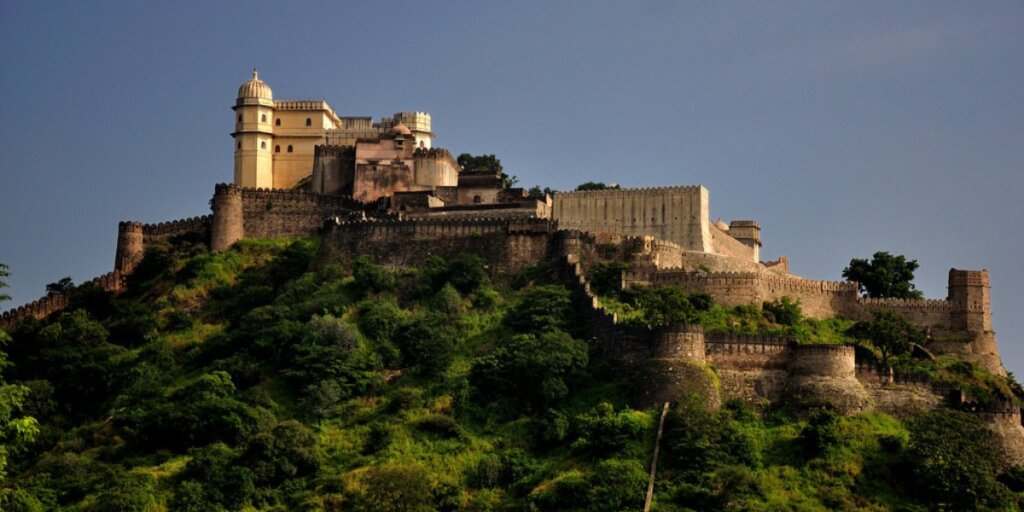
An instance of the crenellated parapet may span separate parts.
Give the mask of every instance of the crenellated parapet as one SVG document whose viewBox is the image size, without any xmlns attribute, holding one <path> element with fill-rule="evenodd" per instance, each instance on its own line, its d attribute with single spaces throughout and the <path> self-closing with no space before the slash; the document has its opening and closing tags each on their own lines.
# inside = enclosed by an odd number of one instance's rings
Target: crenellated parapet
<svg viewBox="0 0 1024 512">
<path fill-rule="evenodd" d="M 359 232 L 367 236 L 390 239 L 407 237 L 416 239 L 476 236 L 499 233 L 510 234 L 534 234 L 547 236 L 554 231 L 554 227 L 548 219 L 526 218 L 471 218 L 457 217 L 453 218 L 383 219 L 372 219 L 351 221 L 338 217 L 325 220 L 325 232 Z"/>
<path fill-rule="evenodd" d="M 416 148 L 413 154 L 413 159 L 424 159 L 447 160 L 456 160 L 446 148 Z"/>
<path fill-rule="evenodd" d="M 39 319 L 43 319 L 52 314 L 63 310 L 69 305 L 72 291 L 62 293 L 52 293 L 32 302 L 10 310 L 0 314 L 0 328 L 7 329 L 21 321 L 31 317 Z M 123 292 L 125 275 L 120 270 L 116 270 L 82 283 L 75 287 L 76 289 L 89 286 L 96 287 L 114 293 Z"/>
<path fill-rule="evenodd" d="M 314 158 L 325 157 L 352 157 L 354 158 L 356 151 L 355 147 L 351 145 L 317 145 L 314 149 Z"/>
<path fill-rule="evenodd" d="M 188 233 L 204 232 L 210 228 L 213 219 L 213 215 L 204 215 L 171 221 L 142 225 L 142 231 L 146 239 L 155 238 L 166 238 Z"/>
</svg>

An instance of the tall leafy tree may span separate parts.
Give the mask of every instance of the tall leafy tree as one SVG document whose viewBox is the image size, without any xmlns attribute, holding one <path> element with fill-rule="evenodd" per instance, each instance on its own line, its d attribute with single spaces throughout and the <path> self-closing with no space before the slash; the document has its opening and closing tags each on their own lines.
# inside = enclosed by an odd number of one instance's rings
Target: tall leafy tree
<svg viewBox="0 0 1024 512">
<path fill-rule="evenodd" d="M 869 340 L 881 352 L 883 364 L 888 364 L 890 357 L 904 353 L 909 350 L 911 343 L 919 343 L 923 337 L 922 333 L 912 325 L 903 317 L 890 311 L 875 311 L 873 320 L 858 322 L 848 330 L 848 334 L 857 338 Z"/>
<path fill-rule="evenodd" d="M 6 345 L 11 340 L 5 331 L 0 330 L 0 481 L 5 477 L 8 458 L 11 453 L 15 453 L 32 442 L 39 432 L 37 421 L 32 417 L 19 413 L 30 390 L 23 385 L 9 384 L 3 379 L 3 370 L 11 364 L 7 359 Z M 8 287 L 4 279 L 10 275 L 6 264 L 0 263 L 0 289 Z M 0 293 L 0 303 L 10 299 L 9 295 Z"/>
<path fill-rule="evenodd" d="M 509 188 L 515 185 L 518 181 L 517 176 L 511 176 L 505 173 L 499 159 L 494 154 L 473 155 L 466 153 L 462 153 L 457 158 L 457 162 L 464 171 L 490 171 L 499 174 L 503 188 Z"/>
<path fill-rule="evenodd" d="M 914 272 L 919 266 L 916 260 L 908 260 L 902 255 L 893 255 L 883 250 L 875 253 L 870 261 L 863 259 L 853 258 L 842 274 L 845 279 L 858 282 L 861 292 L 869 297 L 878 298 L 899 298 L 918 299 L 922 297 L 922 293 L 913 286 Z"/>
</svg>

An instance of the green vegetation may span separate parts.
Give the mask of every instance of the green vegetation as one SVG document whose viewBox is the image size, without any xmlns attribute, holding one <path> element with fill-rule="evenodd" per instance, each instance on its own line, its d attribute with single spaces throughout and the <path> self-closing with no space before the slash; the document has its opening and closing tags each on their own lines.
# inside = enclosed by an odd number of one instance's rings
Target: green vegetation
<svg viewBox="0 0 1024 512">
<path fill-rule="evenodd" d="M 431 258 L 418 268 L 384 268 L 368 256 L 349 261 L 316 262 L 317 240 L 243 240 L 232 250 L 211 255 L 189 238 L 150 248 L 125 293 L 115 297 L 91 287 L 73 289 L 70 308 L 43 321 L 27 320 L 0 336 L 0 464 L 7 464 L 0 486 L 0 510 L 216 511 L 220 510 L 389 511 L 508 510 L 641 511 L 659 412 L 628 407 L 629 379 L 590 353 L 567 291 L 543 265 L 514 276 L 489 276 L 477 257 Z M 707 410 L 698 398 L 684 398 L 667 419 L 654 510 L 868 510 L 984 507 L 1009 510 L 1024 478 L 1011 471 L 995 481 L 991 453 L 966 445 L 989 434 L 971 416 L 925 417 L 904 423 L 878 413 L 843 418 L 821 411 L 804 420 L 731 402 L 718 411 Z M 845 342 L 850 322 L 806 320 L 795 301 L 782 300 L 759 307 L 725 308 L 707 297 L 668 287 L 603 297 L 637 323 L 699 320 L 709 328 L 735 332 L 774 332 Z M 922 362 L 894 352 L 892 365 L 973 383 L 976 393 L 1007 383 L 957 361 Z M 934 442 L 941 429 L 951 429 L 961 437 Z M 969 490 L 968 499 L 949 494 L 954 485 Z M 927 478 L 933 487 L 919 486 L 913 478 Z"/>
<path fill-rule="evenodd" d="M 921 299 L 922 293 L 913 286 L 914 271 L 920 266 L 916 260 L 908 260 L 902 255 L 892 255 L 888 252 L 880 251 L 874 254 L 871 260 L 853 258 L 848 266 L 843 270 L 842 275 L 845 279 L 857 282 L 861 291 L 869 297 L 880 298 L 894 298 Z"/>
<path fill-rule="evenodd" d="M 575 190 L 580 191 L 613 190 L 620 189 L 620 185 L 616 184 L 607 185 L 602 182 L 592 182 L 588 181 L 577 186 Z"/>
<path fill-rule="evenodd" d="M 460 166 L 462 170 L 471 171 L 489 171 L 498 174 L 502 183 L 502 188 L 509 188 L 515 185 L 518 181 L 517 176 L 511 176 L 505 173 L 499 159 L 493 154 L 473 155 L 466 153 L 462 153 L 457 158 L 457 162 Z"/>
</svg>

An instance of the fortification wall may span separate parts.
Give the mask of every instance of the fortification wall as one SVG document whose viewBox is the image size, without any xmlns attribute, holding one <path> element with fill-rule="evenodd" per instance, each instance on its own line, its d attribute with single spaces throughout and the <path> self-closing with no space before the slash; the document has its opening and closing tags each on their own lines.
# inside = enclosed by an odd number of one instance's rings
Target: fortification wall
<svg viewBox="0 0 1024 512">
<path fill-rule="evenodd" d="M 552 216 L 563 229 L 575 229 L 596 233 L 611 233 L 634 236 L 648 235 L 672 242 L 692 251 L 712 252 L 712 242 L 709 229 L 708 190 L 700 186 L 568 192 L 556 194 L 553 201 Z"/>
<path fill-rule="evenodd" d="M 740 260 L 755 263 L 759 263 L 753 248 L 738 241 L 713 223 L 710 223 L 709 230 L 712 241 L 712 251 L 713 253 Z"/>
<path fill-rule="evenodd" d="M 330 194 L 339 194 L 344 193 L 351 194 L 355 167 L 355 146 L 317 145 L 314 150 L 314 160 L 310 186 L 313 193 Z"/>
<path fill-rule="evenodd" d="M 492 274 L 514 272 L 548 259 L 553 225 L 545 219 L 418 219 L 414 220 L 378 220 L 351 222 L 333 220 L 325 223 L 322 257 L 328 260 L 347 260 L 363 254 L 373 255 L 381 265 L 414 266 L 423 264 L 430 255 L 451 258 L 461 253 L 475 254 L 483 258 Z"/>
<path fill-rule="evenodd" d="M 853 347 L 833 345 L 793 345 L 788 363 L 789 377 L 785 387 L 783 403 L 799 411 L 803 411 L 824 407 L 832 407 L 842 414 L 849 414 L 869 409 L 872 405 L 871 398 L 861 384 L 855 377 L 855 356 Z"/>
<path fill-rule="evenodd" d="M 730 306 L 749 304 L 757 304 L 787 296 L 801 301 L 805 315 L 816 318 L 825 318 L 841 314 L 853 318 L 864 317 L 863 313 L 857 311 L 857 288 L 855 283 L 806 280 L 797 277 L 765 272 L 696 272 L 683 269 L 666 269 L 652 273 L 641 274 L 629 273 L 624 278 L 624 285 L 680 285 L 693 292 L 709 293 L 720 303 Z"/>
<path fill-rule="evenodd" d="M 214 212 L 212 222 L 212 250 L 223 250 L 242 237 L 265 238 L 312 236 L 319 233 L 325 218 L 357 212 L 378 213 L 370 205 L 347 196 L 331 196 L 303 191 L 243 188 L 222 184 L 216 186 L 212 204 Z"/>
<path fill-rule="evenodd" d="M 37 300 L 5 312 L 0 315 L 0 328 L 6 329 L 27 318 L 31 317 L 41 319 L 66 308 L 69 304 L 71 292 L 66 293 L 55 293 L 47 295 Z M 116 294 L 124 290 L 124 274 L 116 270 L 77 285 L 76 289 L 87 286 L 94 286 Z"/>
<path fill-rule="evenodd" d="M 956 389 L 937 385 L 925 376 L 895 374 L 891 369 L 868 364 L 858 363 L 855 370 L 857 379 L 869 394 L 875 409 L 898 418 L 905 418 L 921 412 L 931 411 L 939 407 L 953 405 L 949 399 Z"/>
<path fill-rule="evenodd" d="M 171 221 L 152 224 L 142 224 L 142 231 L 145 242 L 161 240 L 165 240 L 177 236 L 193 233 L 203 234 L 208 233 L 212 223 L 213 215 L 204 215 Z"/>
<path fill-rule="evenodd" d="M 413 159 L 415 171 L 415 185 L 430 187 L 439 186 L 457 186 L 460 167 L 454 158 L 445 148 L 418 149 L 413 153 Z"/>
<path fill-rule="evenodd" d="M 781 401 L 783 392 L 788 376 L 787 363 L 790 353 L 789 346 L 796 342 L 792 338 L 769 336 L 758 336 L 734 334 L 710 333 L 706 335 L 707 360 L 716 369 L 721 386 L 721 400 L 739 399 L 745 402 L 761 406 Z"/>
</svg>

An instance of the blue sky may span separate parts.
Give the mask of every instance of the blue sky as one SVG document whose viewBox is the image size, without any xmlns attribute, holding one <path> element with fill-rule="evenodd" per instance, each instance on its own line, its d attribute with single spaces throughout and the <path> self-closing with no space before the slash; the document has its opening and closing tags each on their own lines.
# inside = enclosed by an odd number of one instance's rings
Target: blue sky
<svg viewBox="0 0 1024 512">
<path fill-rule="evenodd" d="M 163 221 L 208 213 L 213 184 L 232 180 L 231 107 L 237 88 L 256 66 L 278 99 L 325 98 L 342 115 L 386 115 L 405 109 L 431 112 L 437 144 L 456 152 L 495 153 L 522 184 L 567 189 L 589 179 L 635 186 L 700 183 L 710 189 L 712 218 L 760 220 L 766 259 L 788 255 L 794 272 L 814 279 L 838 279 L 848 260 L 885 249 L 920 261 L 917 284 L 929 298 L 943 298 L 949 267 L 990 269 L 995 328 L 1008 369 L 1024 375 L 1024 227 L 1024 5 L 1020 2 L 666 2 L 203 2 L 4 2 L 0 4 L 0 261 L 10 265 L 10 307 L 38 298 L 46 285 L 68 274 L 77 282 L 112 270 L 118 220 Z"/>
</svg>

